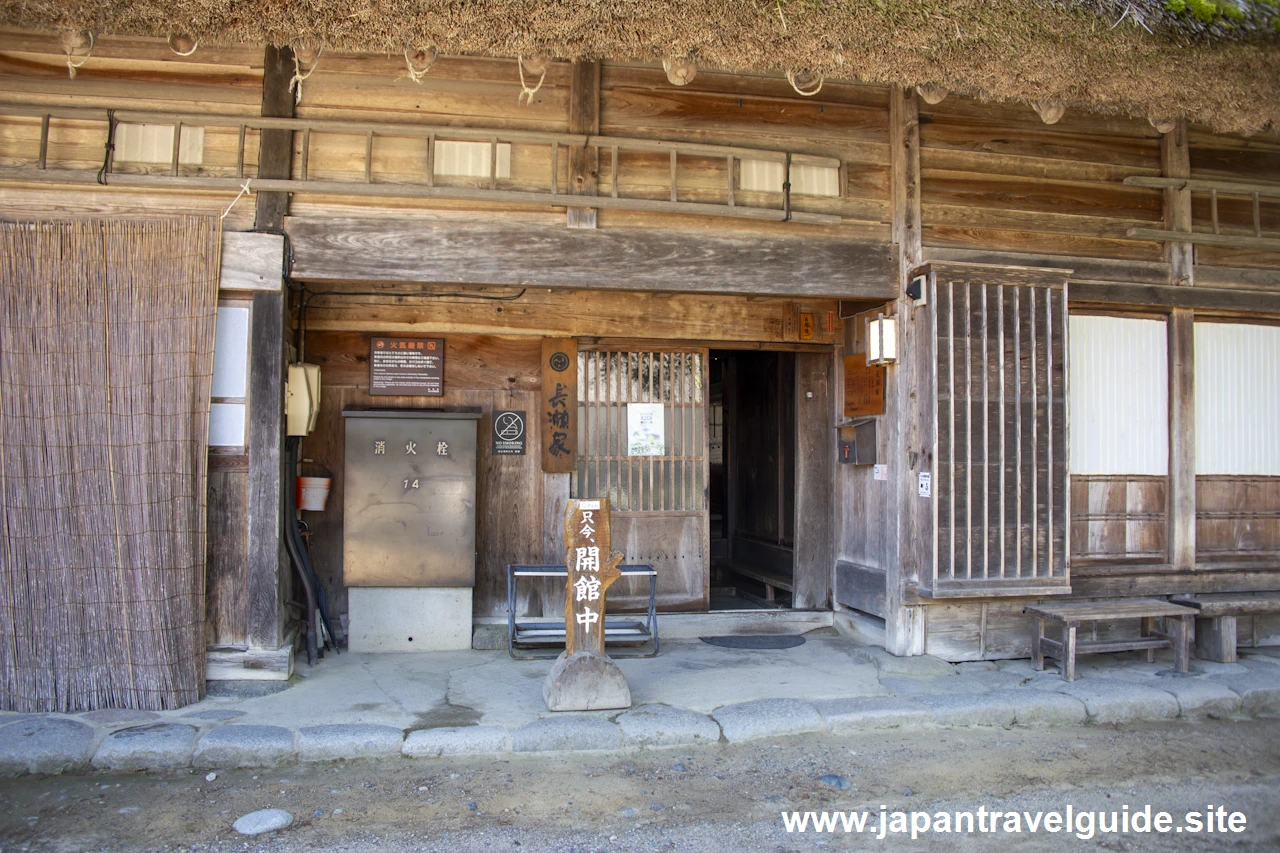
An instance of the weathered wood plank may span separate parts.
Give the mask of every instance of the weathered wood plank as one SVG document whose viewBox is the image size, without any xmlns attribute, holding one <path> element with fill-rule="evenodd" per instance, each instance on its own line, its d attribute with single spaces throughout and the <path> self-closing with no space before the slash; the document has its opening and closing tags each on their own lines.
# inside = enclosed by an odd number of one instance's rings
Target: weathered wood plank
<svg viewBox="0 0 1280 853">
<path fill-rule="evenodd" d="M 419 223 L 409 226 L 381 221 L 336 220 L 323 222 L 290 220 L 287 225 L 295 252 L 294 278 L 313 281 L 431 281 L 549 287 L 754 293 L 889 299 L 894 293 L 895 261 L 890 246 L 837 240 L 797 240 L 659 231 L 548 228 L 519 224 Z"/>
<path fill-rule="evenodd" d="M 1070 295 L 1072 304 L 1122 305 L 1163 309 L 1207 310 L 1251 313 L 1280 311 L 1280 292 L 1268 292 L 1257 290 L 1223 289 L 1198 286 L 1191 288 L 1162 285 L 1120 284 L 1072 281 Z"/>
<path fill-rule="evenodd" d="M 1196 560 L 1196 451 L 1194 343 L 1194 312 L 1176 307 L 1170 315 L 1167 328 L 1169 384 L 1169 488 L 1168 508 L 1169 528 L 1169 560 L 1176 570 L 1194 571 Z"/>
<path fill-rule="evenodd" d="M 569 133 L 600 134 L 600 96 L 601 62 L 574 62 L 571 73 L 569 115 Z M 592 196 L 596 194 L 600 160 L 598 147 L 571 146 L 569 150 L 569 175 L 568 192 L 572 195 Z M 566 211 L 566 224 L 571 228 L 596 228 L 596 209 L 572 207 Z"/>
<path fill-rule="evenodd" d="M 795 498 L 793 595 L 793 607 L 801 609 L 830 609 L 834 565 L 835 517 L 834 490 L 835 430 L 831 427 L 835 420 L 833 378 L 833 359 L 831 353 L 796 353 L 795 358 Z"/>
<path fill-rule="evenodd" d="M 1162 136 L 1160 149 L 1162 176 L 1168 178 L 1187 178 L 1191 177 L 1186 118 L 1178 118 L 1172 130 Z M 1176 232 L 1190 232 L 1192 227 L 1191 192 L 1187 189 L 1170 187 L 1163 190 L 1163 220 L 1165 229 Z M 1165 259 L 1170 265 L 1170 285 L 1194 285 L 1194 257 L 1192 244 L 1180 241 L 1166 241 L 1165 246 Z"/>
<path fill-rule="evenodd" d="M 222 290 L 249 290 L 280 291 L 282 284 L 281 259 L 284 255 L 284 239 L 283 235 L 224 231 L 222 241 L 222 251 L 219 286 Z"/>
<path fill-rule="evenodd" d="M 245 580 L 247 611 L 247 637 L 250 647 L 269 650 L 279 648 L 283 629 L 280 598 L 280 579 L 284 565 L 281 532 L 284 521 L 282 501 L 283 378 L 283 351 L 284 337 L 283 296 L 278 293 L 257 292 L 254 296 L 251 314 L 249 394 L 247 437 L 250 462 L 248 507 L 249 515 L 249 541 Z M 292 484 L 292 471 L 287 481 Z"/>
<path fill-rule="evenodd" d="M 244 645 L 247 641 L 247 601 L 244 575 L 248 548 L 248 472 L 213 470 L 212 465 L 208 477 L 208 517 L 206 583 L 206 641 L 209 646 Z"/>
<path fill-rule="evenodd" d="M 533 337 L 450 335 L 445 340 L 445 389 L 536 392 L 541 389 L 540 358 L 540 339 Z M 341 386 L 357 387 L 367 392 L 369 377 L 368 357 L 370 333 L 356 332 L 322 332 L 309 325 L 306 360 L 321 367 L 325 389 Z M 360 306 L 350 305 L 343 309 L 356 313 Z"/>
<path fill-rule="evenodd" d="M 207 652 L 206 679 L 211 681 L 224 680 L 271 680 L 288 681 L 293 671 L 293 646 L 286 646 L 278 649 L 248 649 L 244 650 L 212 649 Z"/>
</svg>

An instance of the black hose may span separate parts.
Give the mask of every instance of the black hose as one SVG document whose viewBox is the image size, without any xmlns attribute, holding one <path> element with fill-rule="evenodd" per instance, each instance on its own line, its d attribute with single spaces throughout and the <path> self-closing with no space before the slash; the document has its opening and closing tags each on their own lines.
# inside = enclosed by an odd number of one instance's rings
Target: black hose
<svg viewBox="0 0 1280 853">
<path fill-rule="evenodd" d="M 318 609 L 325 630 L 333 641 L 332 647 L 337 653 L 340 645 L 340 636 L 334 629 L 329 611 L 326 593 L 314 570 L 305 544 L 299 532 L 299 527 L 304 523 L 296 520 L 296 491 L 290 487 L 286 492 L 287 505 L 286 509 L 288 517 L 286 543 L 300 575 L 305 578 L 304 585 L 308 587 L 310 605 Z M 294 436 L 288 438 L 286 444 L 289 468 L 291 472 L 296 470 L 298 448 L 300 443 L 300 437 Z M 309 631 L 314 632 L 315 628 L 308 619 Z M 323 648 L 318 648 L 319 656 L 323 657 Z"/>
<path fill-rule="evenodd" d="M 300 553 L 297 543 L 296 514 L 296 491 L 292 482 L 296 468 L 296 456 L 299 441 L 297 437 L 289 437 L 286 441 L 286 458 L 287 484 L 285 488 L 285 541 L 286 549 L 304 590 L 306 601 L 305 621 L 306 625 L 306 646 L 309 665 L 314 666 L 318 662 L 319 656 L 315 618 L 317 604 L 313 576 Z"/>
</svg>

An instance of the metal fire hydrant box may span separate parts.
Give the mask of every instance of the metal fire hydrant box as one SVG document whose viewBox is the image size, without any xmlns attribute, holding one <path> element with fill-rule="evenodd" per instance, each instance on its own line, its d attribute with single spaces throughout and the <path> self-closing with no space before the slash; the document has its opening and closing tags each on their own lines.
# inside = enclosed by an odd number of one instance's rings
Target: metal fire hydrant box
<svg viewBox="0 0 1280 853">
<path fill-rule="evenodd" d="M 477 422 L 481 414 L 406 410 L 345 411 L 344 540 L 344 583 L 349 587 L 448 588 L 474 587 L 475 578 Z"/>
</svg>

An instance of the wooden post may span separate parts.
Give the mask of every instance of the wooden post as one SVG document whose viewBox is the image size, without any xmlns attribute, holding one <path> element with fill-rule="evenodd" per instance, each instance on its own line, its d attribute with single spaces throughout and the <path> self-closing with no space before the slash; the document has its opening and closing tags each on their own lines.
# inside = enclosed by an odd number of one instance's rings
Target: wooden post
<svg viewBox="0 0 1280 853">
<path fill-rule="evenodd" d="M 251 319 L 248 431 L 249 478 L 248 521 L 249 542 L 246 575 L 248 610 L 247 640 L 251 648 L 276 650 L 283 642 L 283 623 L 281 579 L 288 566 L 282 539 L 283 525 L 293 520 L 284 518 L 282 488 L 292 484 L 294 472 L 282 471 L 283 450 L 284 346 L 285 340 L 284 293 L 260 291 L 254 294 Z M 288 85 L 293 73 L 292 50 L 267 46 L 265 54 L 261 113 L 268 117 L 294 117 L 294 101 Z M 258 175 L 264 178 L 289 178 L 292 155 L 292 132 L 283 130 L 264 130 L 261 138 Z M 256 227 L 280 230 L 288 207 L 288 193 L 256 193 Z"/>
<path fill-rule="evenodd" d="M 1073 624 L 1067 624 L 1063 629 L 1062 657 L 1060 661 L 1062 665 L 1065 678 L 1069 682 L 1075 680 L 1075 663 L 1077 640 L 1077 627 Z"/>
<path fill-rule="evenodd" d="M 1169 385 L 1169 464 L 1168 530 L 1169 560 L 1175 570 L 1194 571 L 1196 555 L 1196 458 L 1194 376 L 1194 313 L 1189 308 L 1172 310 L 1167 325 Z"/>
<path fill-rule="evenodd" d="M 568 132 L 594 135 L 599 133 L 600 81 L 601 62 L 578 61 L 572 64 L 570 87 Z M 597 194 L 599 163 L 599 149 L 595 147 L 571 146 L 569 150 L 568 194 L 582 196 L 593 196 Z M 569 207 L 566 214 L 566 225 L 571 228 L 596 228 L 597 210 L 593 208 Z"/>
<path fill-rule="evenodd" d="M 895 85 L 890 90 L 890 155 L 893 210 L 892 240 L 897 246 L 897 306 L 899 338 L 899 363 L 886 374 L 886 415 L 888 464 L 894 493 L 887 510 L 896 527 L 889 535 L 885 558 L 886 572 L 886 649 L 897 656 L 919 655 L 925 652 L 926 607 L 907 604 L 925 561 L 932 558 L 931 502 L 918 497 L 916 483 L 918 472 L 932 467 L 932 439 L 922 427 L 932 398 L 931 373 L 931 348 L 927 319 L 902 296 L 910 273 L 922 262 L 919 178 L 919 108 L 914 92 Z"/>
<path fill-rule="evenodd" d="M 263 117 L 294 118 L 295 97 L 289 88 L 294 70 L 292 49 L 268 46 L 265 51 L 261 113 Z M 258 177 L 265 179 L 287 179 L 291 177 L 293 147 L 291 130 L 270 129 L 261 131 L 258 168 Z M 281 229 L 288 210 L 289 194 L 280 192 L 255 193 L 257 228 Z"/>
<path fill-rule="evenodd" d="M 1037 616 L 1033 618 L 1034 624 L 1031 647 L 1033 668 L 1036 671 L 1044 671 L 1044 655 L 1042 642 L 1044 638 L 1044 618 Z"/>
<path fill-rule="evenodd" d="M 1189 672 L 1189 638 L 1193 616 L 1189 615 L 1172 617 L 1173 627 L 1173 645 L 1175 668 L 1176 672 L 1185 673 Z"/>
<path fill-rule="evenodd" d="M 1190 178 L 1189 146 L 1187 140 L 1186 119 L 1179 119 L 1174 128 L 1161 137 L 1161 164 L 1164 177 L 1175 178 Z M 1164 193 L 1164 222 L 1166 230 L 1192 232 L 1192 208 L 1190 191 L 1182 188 L 1165 188 Z M 1174 285 L 1194 285 L 1194 263 L 1193 244 L 1186 242 L 1168 242 L 1165 247 L 1166 259 L 1170 266 L 1170 283 Z"/>
</svg>

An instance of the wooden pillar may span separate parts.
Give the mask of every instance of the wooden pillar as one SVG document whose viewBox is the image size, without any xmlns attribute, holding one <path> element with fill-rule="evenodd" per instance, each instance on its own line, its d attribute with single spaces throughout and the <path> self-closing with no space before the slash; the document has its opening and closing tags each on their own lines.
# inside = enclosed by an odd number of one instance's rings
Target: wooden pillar
<svg viewBox="0 0 1280 853">
<path fill-rule="evenodd" d="M 1196 540 L 1196 458 L 1194 360 L 1194 314 L 1191 309 L 1177 308 L 1170 315 L 1167 328 L 1169 384 L 1169 473 L 1168 528 L 1169 560 L 1175 569 L 1189 571 L 1195 568 Z"/>
<path fill-rule="evenodd" d="M 835 496 L 835 418 L 833 394 L 833 357 L 831 353 L 796 353 L 794 372 L 795 416 L 795 471 L 793 607 L 797 609 L 826 609 L 831 607 L 837 533 L 833 511 Z"/>
<path fill-rule="evenodd" d="M 928 452 L 933 444 L 921 426 L 932 397 L 932 389 L 924 384 L 931 375 L 926 318 L 902 294 L 910 274 L 922 261 L 918 103 L 914 91 L 893 85 L 890 92 L 890 156 L 893 211 L 892 238 L 898 249 L 898 297 L 899 362 L 889 369 L 886 416 L 889 474 L 893 489 L 889 514 L 895 527 L 886 555 L 886 649 L 897 656 L 923 655 L 925 646 L 925 606 L 905 604 L 913 595 L 931 531 L 931 512 L 916 492 L 917 474 L 933 464 Z"/>
<path fill-rule="evenodd" d="M 600 81 L 601 66 L 599 62 L 580 61 L 572 64 L 570 87 L 568 131 L 573 134 L 599 134 Z M 599 163 L 599 150 L 595 147 L 571 146 L 569 150 L 569 170 L 568 191 L 569 195 L 593 196 L 597 194 Z M 571 207 L 567 209 L 566 225 L 571 228 L 596 228 L 597 210 L 593 208 Z"/>
<path fill-rule="evenodd" d="M 250 337 L 250 362 L 247 436 L 249 461 L 249 541 L 246 574 L 246 594 L 248 605 L 247 639 L 251 648 L 276 650 L 282 644 L 284 619 L 281 580 L 288 568 L 283 541 L 284 517 L 283 488 L 292 482 L 293 472 L 282 471 L 284 420 L 283 414 L 285 359 L 284 292 L 280 291 L 254 293 Z M 294 72 L 292 50 L 267 46 L 264 61 L 262 115 L 266 117 L 294 117 L 294 99 L 288 84 Z M 293 147 L 291 130 L 263 130 L 259 153 L 258 174 L 264 178 L 289 178 Z M 288 193 L 256 193 L 256 228 L 281 230 L 288 207 Z"/>
<path fill-rule="evenodd" d="M 1186 119 L 1179 119 L 1174 128 L 1161 137 L 1161 164 L 1164 177 L 1175 178 L 1190 178 L 1190 163 Z M 1164 192 L 1164 223 L 1167 230 L 1188 232 L 1192 230 L 1191 192 L 1184 188 L 1165 188 Z M 1174 285 L 1194 285 L 1193 245 L 1188 242 L 1167 242 L 1165 248 L 1167 261 L 1170 265 L 1170 283 Z"/>
</svg>

